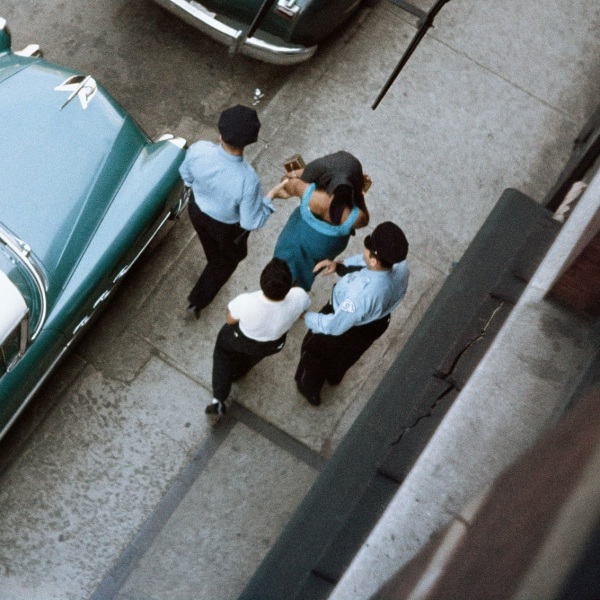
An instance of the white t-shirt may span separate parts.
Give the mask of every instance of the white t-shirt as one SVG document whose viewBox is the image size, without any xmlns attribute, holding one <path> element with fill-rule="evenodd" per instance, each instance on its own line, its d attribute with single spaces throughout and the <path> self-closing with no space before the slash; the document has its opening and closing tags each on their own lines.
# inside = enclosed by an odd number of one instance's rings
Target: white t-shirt
<svg viewBox="0 0 600 600">
<path fill-rule="evenodd" d="M 282 301 L 274 301 L 267 299 L 261 291 L 240 294 L 227 305 L 232 318 L 239 320 L 239 328 L 245 336 L 257 341 L 272 341 L 278 339 L 291 328 L 295 322 L 310 305 L 310 299 L 306 291 L 299 287 L 293 287 Z"/>
</svg>

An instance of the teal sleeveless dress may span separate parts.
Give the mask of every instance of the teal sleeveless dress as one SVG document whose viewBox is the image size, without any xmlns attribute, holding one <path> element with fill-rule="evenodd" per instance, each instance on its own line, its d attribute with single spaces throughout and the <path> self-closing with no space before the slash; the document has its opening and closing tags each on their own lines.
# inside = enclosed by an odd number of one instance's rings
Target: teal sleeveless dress
<svg viewBox="0 0 600 600">
<path fill-rule="evenodd" d="M 315 276 L 313 269 L 318 262 L 326 258 L 332 260 L 340 254 L 347 246 L 352 230 L 360 211 L 358 207 L 354 206 L 345 222 L 339 225 L 333 225 L 316 217 L 309 209 L 309 200 L 317 186 L 313 183 L 308 186 L 303 195 L 300 206 L 293 211 L 278 238 L 273 256 L 285 260 L 288 264 L 292 273 L 294 284 L 310 292 Z"/>
</svg>

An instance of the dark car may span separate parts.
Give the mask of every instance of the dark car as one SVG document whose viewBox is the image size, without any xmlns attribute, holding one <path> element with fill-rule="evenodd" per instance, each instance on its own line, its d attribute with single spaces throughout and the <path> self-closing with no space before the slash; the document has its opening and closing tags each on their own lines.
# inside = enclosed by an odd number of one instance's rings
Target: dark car
<svg viewBox="0 0 600 600">
<path fill-rule="evenodd" d="M 19 53 L 11 51 L 11 39 L 5 20 L 0 18 L 0 231 L 0 438 L 7 430 L 39 387 L 105 304 L 131 266 L 167 221 L 179 215 L 186 203 L 178 170 L 185 153 L 185 140 L 166 134 L 153 142 L 128 115 L 91 76 L 78 73 L 43 60 L 35 46 Z"/>
<path fill-rule="evenodd" d="M 199 2 L 195 0 L 153 0 L 217 41 L 227 44 L 234 50 L 266 62 L 289 65 L 305 61 L 313 55 L 319 43 L 327 38 L 360 7 L 361 0 L 274 0 L 270 9 L 260 21 L 259 28 L 252 37 L 247 37 L 248 30 L 265 4 L 264 0 L 203 0 Z"/>
</svg>

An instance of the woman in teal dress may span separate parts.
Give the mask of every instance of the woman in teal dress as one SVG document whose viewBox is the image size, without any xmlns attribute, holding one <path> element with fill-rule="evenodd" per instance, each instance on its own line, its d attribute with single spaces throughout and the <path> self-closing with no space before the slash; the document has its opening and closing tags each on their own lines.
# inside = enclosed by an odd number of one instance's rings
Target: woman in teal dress
<svg viewBox="0 0 600 600">
<path fill-rule="evenodd" d="M 364 193 L 370 186 L 370 180 L 363 172 L 359 161 L 348 152 L 339 152 L 310 162 L 304 170 L 288 174 L 289 179 L 284 188 L 288 195 L 301 197 L 301 204 L 294 210 L 280 234 L 273 255 L 288 262 L 295 284 L 310 292 L 315 276 L 313 269 L 317 263 L 326 258 L 333 260 L 345 249 L 354 230 L 366 226 L 370 219 L 364 200 Z"/>
</svg>

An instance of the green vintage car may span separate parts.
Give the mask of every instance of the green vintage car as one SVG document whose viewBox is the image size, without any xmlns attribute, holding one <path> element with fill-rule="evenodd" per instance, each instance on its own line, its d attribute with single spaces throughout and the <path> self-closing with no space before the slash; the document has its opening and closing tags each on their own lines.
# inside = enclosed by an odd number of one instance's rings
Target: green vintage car
<svg viewBox="0 0 600 600">
<path fill-rule="evenodd" d="M 167 134 L 152 142 L 133 120 L 94 79 L 43 60 L 36 46 L 28 46 L 23 52 L 13 52 L 5 19 L 0 20 L 0 437 L 6 432 L 38 388 L 98 313 L 137 258 L 166 223 L 180 214 L 186 204 L 178 169 L 185 155 L 186 140 Z"/>
<path fill-rule="evenodd" d="M 319 43 L 326 39 L 358 9 L 361 3 L 372 4 L 372 0 L 153 0 L 163 7 L 214 39 L 228 45 L 231 49 L 269 63 L 285 65 L 293 65 L 309 59 L 315 52 Z M 258 26 L 255 32 L 252 26 Z"/>
</svg>

